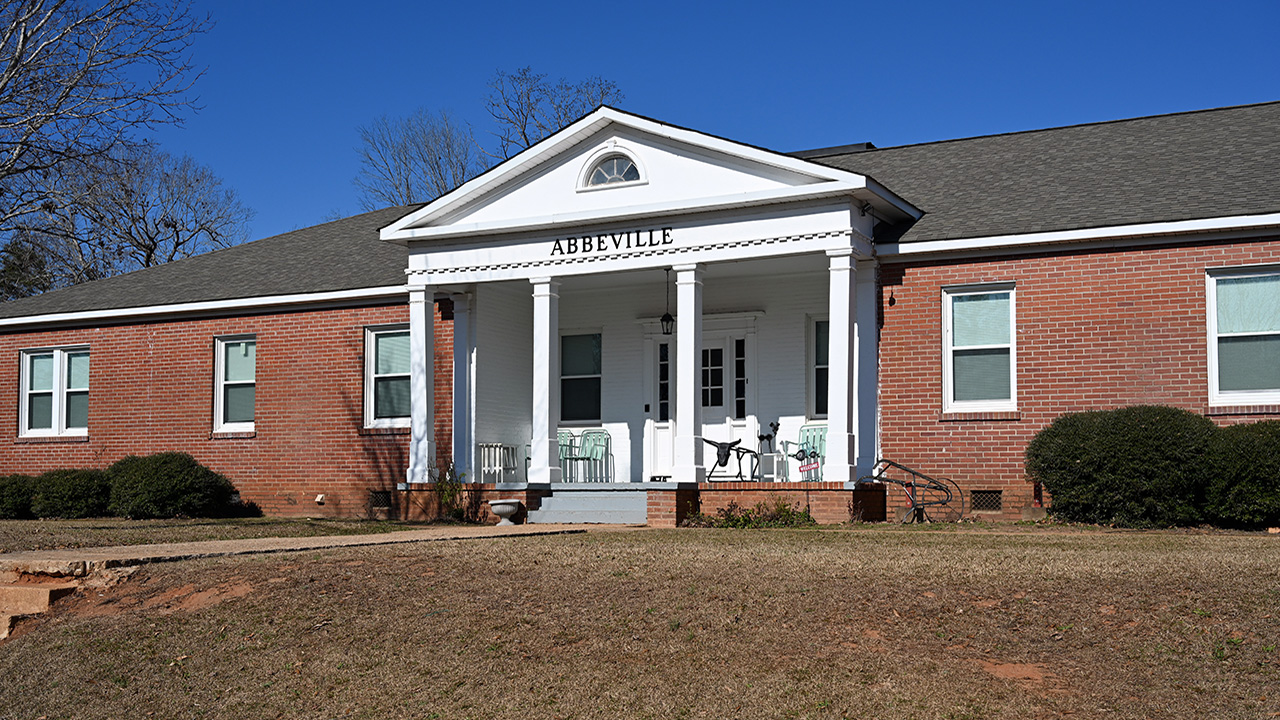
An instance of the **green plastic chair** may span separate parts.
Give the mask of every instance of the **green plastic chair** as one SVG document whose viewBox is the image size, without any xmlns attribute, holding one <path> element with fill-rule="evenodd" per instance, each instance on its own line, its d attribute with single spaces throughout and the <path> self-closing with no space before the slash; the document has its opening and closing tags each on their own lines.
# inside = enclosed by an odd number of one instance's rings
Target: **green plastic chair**
<svg viewBox="0 0 1280 720">
<path fill-rule="evenodd" d="M 577 453 L 577 440 L 570 430 L 559 429 L 558 434 L 559 460 L 562 473 L 562 480 L 566 482 L 573 482 L 574 478 L 573 474 L 574 468 L 572 460 Z"/>
<path fill-rule="evenodd" d="M 797 441 L 781 441 L 780 445 L 787 456 L 796 459 L 801 467 L 817 463 L 817 468 L 801 472 L 800 480 L 812 482 L 822 480 L 822 474 L 825 461 L 827 425 L 808 424 L 801 427 Z"/>
<path fill-rule="evenodd" d="M 613 474 L 613 456 L 611 450 L 611 437 L 607 430 L 600 429 L 587 429 L 580 434 L 577 450 L 574 454 L 573 461 L 582 469 L 582 482 L 611 482 Z"/>
</svg>

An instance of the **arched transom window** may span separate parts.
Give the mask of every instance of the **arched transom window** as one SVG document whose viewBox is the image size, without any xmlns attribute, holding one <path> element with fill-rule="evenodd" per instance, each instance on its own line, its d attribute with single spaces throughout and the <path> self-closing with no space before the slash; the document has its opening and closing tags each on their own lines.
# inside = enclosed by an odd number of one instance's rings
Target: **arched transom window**
<svg viewBox="0 0 1280 720">
<path fill-rule="evenodd" d="M 595 187 L 640 180 L 640 174 L 638 169 L 631 159 L 622 155 L 611 155 L 600 161 L 589 174 L 587 182 L 588 187 Z"/>
</svg>

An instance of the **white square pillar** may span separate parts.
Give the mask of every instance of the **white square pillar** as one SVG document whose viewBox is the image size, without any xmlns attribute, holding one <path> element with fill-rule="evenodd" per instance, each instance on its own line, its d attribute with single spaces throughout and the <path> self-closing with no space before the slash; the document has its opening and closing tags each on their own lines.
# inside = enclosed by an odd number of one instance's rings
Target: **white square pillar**
<svg viewBox="0 0 1280 720">
<path fill-rule="evenodd" d="M 406 479 L 408 483 L 424 483 L 433 481 L 432 472 L 435 451 L 434 342 L 434 293 L 432 288 L 427 286 L 409 286 L 410 343 L 411 437 L 409 452 L 409 463 Z"/>
<path fill-rule="evenodd" d="M 474 365 L 474 316 L 471 296 L 467 294 L 452 294 L 451 299 L 453 306 L 453 364 L 452 383 L 453 389 L 452 416 L 453 463 L 457 472 L 465 475 L 465 480 L 471 482 L 481 480 L 475 473 L 474 452 L 474 395 L 473 391 Z"/>
<path fill-rule="evenodd" d="M 558 294 L 559 282 L 550 278 L 535 278 L 530 280 L 533 286 L 534 313 L 533 326 L 533 359 L 532 432 L 528 478 L 528 483 L 557 483 L 561 481 L 558 440 L 558 425 L 560 417 L 560 345 L 558 311 Z"/>
<path fill-rule="evenodd" d="M 856 383 L 853 396 L 855 424 L 853 431 L 856 436 L 856 473 L 853 479 L 870 475 L 879 455 L 878 366 L 878 317 L 879 305 L 877 281 L 878 265 L 875 260 L 861 260 L 856 263 L 856 282 L 855 293 L 857 300 L 855 348 L 855 369 Z"/>
<path fill-rule="evenodd" d="M 856 480 L 856 454 L 855 433 L 857 400 L 855 370 L 854 365 L 857 316 L 857 298 L 851 248 L 827 251 L 829 259 L 829 353 L 828 422 L 825 465 L 822 480 L 830 482 L 850 482 Z"/>
<path fill-rule="evenodd" d="M 676 354 L 673 465 L 673 480 L 677 482 L 704 482 L 706 475 L 703 459 L 701 396 L 701 367 L 703 288 L 701 266 L 694 264 L 674 266 L 677 275 Z"/>
</svg>

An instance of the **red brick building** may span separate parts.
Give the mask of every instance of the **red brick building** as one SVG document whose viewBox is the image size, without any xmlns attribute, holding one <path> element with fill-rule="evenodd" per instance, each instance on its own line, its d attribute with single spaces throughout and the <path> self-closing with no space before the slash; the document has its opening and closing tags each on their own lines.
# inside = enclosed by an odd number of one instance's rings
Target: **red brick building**
<svg viewBox="0 0 1280 720">
<path fill-rule="evenodd" d="M 374 349 L 374 331 L 403 329 L 408 324 L 403 250 L 377 241 L 376 229 L 407 209 L 395 209 L 355 217 L 127 275 L 5 304 L 0 352 L 14 360 L 0 367 L 0 384 L 8 394 L 0 418 L 10 437 L 0 455 L 0 473 L 36 473 L 60 467 L 103 467 L 126 455 L 181 450 L 230 477 L 242 494 L 269 514 L 364 516 L 369 511 L 370 491 L 392 492 L 405 475 L 408 417 L 377 419 L 367 406 L 372 390 L 365 355 Z M 252 375 L 231 382 L 231 393 L 251 393 L 248 424 L 218 406 L 228 384 L 221 360 L 228 350 L 246 352 L 253 352 Z M 450 407 L 438 404 L 439 448 L 450 448 Z M 449 397 L 451 358 L 440 358 L 437 395 Z M 436 324 L 441 354 L 450 352 L 450 322 Z M 74 380 L 76 363 L 87 354 L 91 370 L 88 382 Z M 76 392 L 87 384 L 88 403 L 77 418 Z"/>
<path fill-rule="evenodd" d="M 1146 403 L 1169 404 L 1231 424 L 1280 415 L 1280 123 L 1280 104 L 1273 103 L 892 148 L 864 144 L 781 155 L 604 108 L 425 207 L 386 209 L 144 271 L 0 305 L 0 427 L 7 427 L 0 472 L 35 472 L 64 465 L 103 466 L 126 454 L 184 449 L 229 477 L 268 513 L 362 515 L 389 498 L 403 511 L 448 461 L 500 494 L 524 499 L 531 519 L 674 522 L 698 504 L 705 511 L 773 496 L 806 504 L 826 523 L 877 515 L 876 493 L 855 485 L 883 457 L 956 482 L 969 509 L 1014 519 L 1038 500 L 1023 471 L 1023 451 L 1033 434 L 1062 413 Z M 890 487 L 888 512 L 904 506 L 901 492 Z"/>
</svg>

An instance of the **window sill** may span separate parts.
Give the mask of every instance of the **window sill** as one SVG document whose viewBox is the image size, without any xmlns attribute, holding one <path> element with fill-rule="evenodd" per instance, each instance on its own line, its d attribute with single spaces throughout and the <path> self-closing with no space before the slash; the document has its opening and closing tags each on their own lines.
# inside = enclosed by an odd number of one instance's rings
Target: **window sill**
<svg viewBox="0 0 1280 720">
<path fill-rule="evenodd" d="M 941 422 L 984 421 L 1021 421 L 1021 411 L 1012 411 L 959 412 L 942 412 L 937 419 Z"/>
<path fill-rule="evenodd" d="M 37 436 L 21 436 L 14 439 L 15 444 L 77 443 L 85 443 L 89 442 L 89 435 L 84 435 Z"/>
<path fill-rule="evenodd" d="M 210 433 L 209 439 L 214 440 L 252 439 L 256 438 L 256 431 L 217 431 Z"/>
<path fill-rule="evenodd" d="M 1244 404 L 1242 405 L 1226 405 L 1210 406 L 1207 412 L 1207 416 L 1256 415 L 1261 415 L 1280 414 L 1280 404 Z"/>
<path fill-rule="evenodd" d="M 358 430 L 358 434 L 362 436 L 412 435 L 412 431 L 411 427 L 406 426 L 404 427 L 363 427 Z"/>
</svg>

